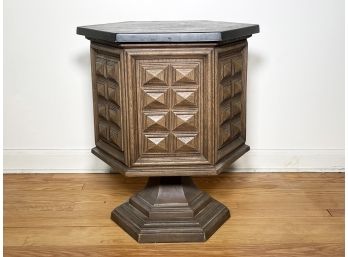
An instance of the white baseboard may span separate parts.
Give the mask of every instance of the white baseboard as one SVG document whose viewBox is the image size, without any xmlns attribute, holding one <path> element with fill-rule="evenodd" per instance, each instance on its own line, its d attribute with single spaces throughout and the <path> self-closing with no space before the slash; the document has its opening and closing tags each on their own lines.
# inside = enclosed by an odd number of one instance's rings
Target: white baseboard
<svg viewBox="0 0 348 257">
<path fill-rule="evenodd" d="M 106 173 L 111 171 L 110 167 L 89 152 L 91 150 L 4 150 L 4 172 L 7 173 Z M 277 172 L 286 171 L 344 171 L 344 150 L 251 150 L 232 165 L 227 171 L 273 171 Z"/>
</svg>

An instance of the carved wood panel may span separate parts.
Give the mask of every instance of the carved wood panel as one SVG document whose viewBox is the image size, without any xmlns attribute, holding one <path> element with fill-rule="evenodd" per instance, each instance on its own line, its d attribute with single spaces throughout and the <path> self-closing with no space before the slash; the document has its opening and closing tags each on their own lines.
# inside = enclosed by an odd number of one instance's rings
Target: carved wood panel
<svg viewBox="0 0 348 257">
<path fill-rule="evenodd" d="M 217 144 L 218 146 L 217 157 L 219 160 L 245 142 L 245 97 L 246 75 L 246 62 L 247 46 L 245 42 L 244 43 L 230 47 L 218 49 L 217 74 L 217 80 L 218 96 L 217 100 L 218 116 Z"/>
<path fill-rule="evenodd" d="M 135 149 L 132 162 L 136 165 L 142 165 L 155 162 L 156 158 L 161 158 L 161 163 L 170 163 L 174 165 L 186 164 L 192 161 L 204 164 L 212 162 L 207 154 L 208 150 L 204 135 L 208 135 L 211 119 L 209 119 L 210 112 L 208 104 L 203 101 L 209 97 L 210 90 L 205 83 L 209 83 L 207 76 L 210 72 L 207 65 L 207 54 L 187 56 L 173 53 L 163 56 L 149 52 L 152 58 L 146 58 L 143 51 L 139 55 L 127 49 L 126 53 L 129 57 L 127 65 L 132 70 L 127 74 L 130 83 L 129 92 L 132 96 L 129 105 L 131 112 L 134 130 L 132 135 Z"/>
<path fill-rule="evenodd" d="M 91 48 L 92 56 L 92 64 L 93 90 L 95 125 L 95 138 L 97 146 L 120 161 L 124 162 L 124 145 L 123 132 L 122 111 L 122 107 L 121 86 L 122 88 L 120 53 L 113 49 L 109 49 L 106 47 L 100 47 L 92 44 Z"/>
<path fill-rule="evenodd" d="M 140 151 L 141 155 L 151 154 L 200 153 L 200 143 L 198 139 L 200 131 L 200 125 L 198 121 L 200 113 L 198 106 L 198 96 L 194 97 L 194 93 L 199 94 L 200 81 L 199 76 L 199 71 L 201 67 L 201 60 L 194 62 L 188 63 L 184 60 L 172 59 L 174 60 L 161 63 L 143 60 L 139 62 L 137 68 L 140 74 L 138 91 L 143 96 L 139 101 L 143 103 L 140 109 L 141 122 L 139 138 L 143 143 L 143 147 Z"/>
</svg>

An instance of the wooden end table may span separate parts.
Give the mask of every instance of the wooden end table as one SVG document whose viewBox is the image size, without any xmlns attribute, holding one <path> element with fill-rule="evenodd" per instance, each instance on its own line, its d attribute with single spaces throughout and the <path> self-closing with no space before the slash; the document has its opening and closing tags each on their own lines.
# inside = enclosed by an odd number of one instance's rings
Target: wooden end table
<svg viewBox="0 0 348 257">
<path fill-rule="evenodd" d="M 197 188 L 190 176 L 217 175 L 226 167 L 250 149 L 246 144 L 246 92 L 247 70 L 247 38 L 259 31 L 259 25 L 208 21 L 167 21 L 165 22 L 126 22 L 78 27 L 77 34 L 84 35 L 91 43 L 91 63 L 96 147 L 92 149 L 93 153 L 123 175 L 131 177 L 150 176 L 145 188 L 112 211 L 111 218 L 130 235 L 139 242 L 197 242 L 207 240 L 231 215 L 225 206 Z"/>
</svg>

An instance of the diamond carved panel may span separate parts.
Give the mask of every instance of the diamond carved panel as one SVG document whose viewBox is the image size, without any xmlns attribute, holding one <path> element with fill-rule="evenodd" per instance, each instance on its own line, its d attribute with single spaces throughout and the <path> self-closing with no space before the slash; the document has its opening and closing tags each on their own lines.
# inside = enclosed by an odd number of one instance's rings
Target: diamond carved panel
<svg viewBox="0 0 348 257">
<path fill-rule="evenodd" d="M 165 61 L 154 63 L 150 60 L 143 60 L 138 62 L 138 74 L 141 74 L 137 89 L 140 96 L 141 117 L 139 127 L 139 133 L 140 139 L 143 144 L 140 148 L 140 156 L 152 156 L 163 153 L 186 156 L 187 153 L 200 153 L 200 140 L 201 132 L 199 124 L 200 106 L 199 107 L 200 81 L 200 62 L 195 62 L 191 60 L 187 63 L 175 59 Z"/>
<path fill-rule="evenodd" d="M 97 142 L 100 138 L 106 143 L 118 150 L 123 150 L 122 127 L 121 100 L 120 75 L 120 62 L 118 57 L 109 55 L 105 52 L 99 54 L 96 50 L 95 63 L 95 89 L 97 97 L 96 111 L 97 115 Z M 106 151 L 110 154 L 114 154 L 109 147 L 104 149 Z"/>
<path fill-rule="evenodd" d="M 242 104 L 243 84 L 242 80 L 243 72 L 243 57 L 242 53 L 231 52 L 230 54 L 223 54 L 223 58 L 219 59 L 218 63 L 219 85 L 219 118 L 218 141 L 218 149 L 229 149 L 225 154 L 234 149 L 232 144 L 236 138 L 240 137 L 243 129 L 242 124 L 243 111 Z"/>
</svg>

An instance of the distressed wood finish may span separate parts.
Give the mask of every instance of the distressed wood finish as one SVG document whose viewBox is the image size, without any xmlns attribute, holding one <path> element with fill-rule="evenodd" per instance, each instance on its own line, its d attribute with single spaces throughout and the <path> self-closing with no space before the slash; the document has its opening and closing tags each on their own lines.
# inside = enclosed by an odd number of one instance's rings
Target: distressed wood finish
<svg viewBox="0 0 348 257">
<path fill-rule="evenodd" d="M 147 178 L 127 178 L 117 174 L 4 174 L 4 241 L 4 257 L 34 257 L 101 256 L 105 257 L 140 256 L 149 257 L 170 256 L 187 257 L 191 256 L 210 257 L 226 256 L 263 257 L 344 257 L 344 206 L 344 173 L 298 172 L 267 173 L 261 172 L 254 173 L 234 172 L 224 173 L 213 179 L 209 177 L 195 177 L 194 182 L 198 187 L 225 204 L 232 212 L 232 216 L 206 243 L 150 244 L 138 244 L 120 228 L 110 220 L 110 210 L 125 201 L 129 195 L 141 190 Z"/>
<path fill-rule="evenodd" d="M 91 41 L 91 57 L 96 147 L 92 149 L 93 153 L 116 170 L 130 177 L 138 177 L 151 176 L 146 187 L 112 212 L 111 218 L 139 242 L 194 242 L 207 240 L 230 216 L 229 211 L 225 206 L 197 188 L 188 176 L 209 175 L 216 175 L 250 149 L 246 144 L 246 84 L 247 62 L 247 38 L 259 31 L 259 25 L 208 21 L 180 21 L 176 22 L 130 22 L 78 27 L 77 33 L 84 35 Z"/>
</svg>

